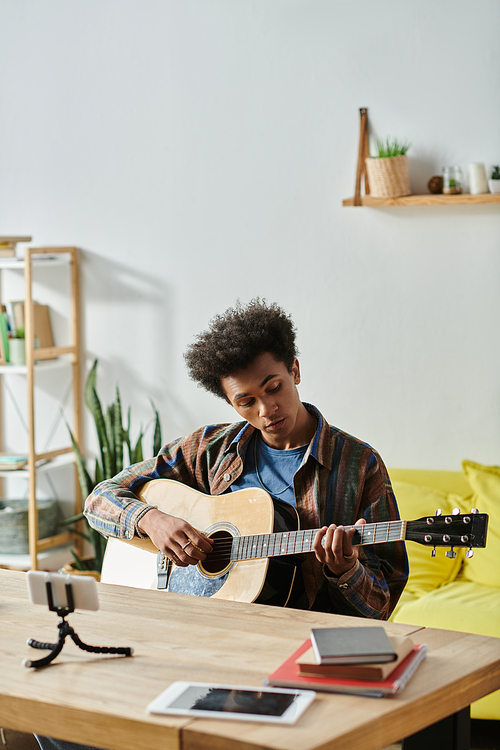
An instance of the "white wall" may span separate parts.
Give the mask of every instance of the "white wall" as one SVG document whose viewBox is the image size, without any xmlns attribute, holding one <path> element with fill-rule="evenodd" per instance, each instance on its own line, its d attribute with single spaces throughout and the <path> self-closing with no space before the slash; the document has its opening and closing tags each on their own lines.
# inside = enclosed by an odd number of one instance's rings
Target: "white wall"
<svg viewBox="0 0 500 750">
<path fill-rule="evenodd" d="M 409 138 L 412 189 L 423 193 L 427 179 L 447 164 L 500 163 L 500 72 L 498 48 L 500 5 L 496 0 L 412 0 L 237 0 L 0 0 L 0 234 L 32 234 L 35 244 L 72 244 L 82 248 L 82 290 L 87 364 L 100 357 L 100 391 L 110 401 L 117 380 L 138 424 L 149 420 L 151 396 L 161 411 L 165 438 L 173 438 L 207 422 L 232 420 L 231 409 L 188 380 L 181 354 L 210 317 L 234 303 L 257 295 L 280 303 L 293 314 L 298 327 L 303 378 L 301 397 L 316 403 L 331 422 L 375 445 L 390 466 L 459 469 L 462 458 L 499 464 L 500 442 L 499 255 L 500 206 L 344 209 L 341 200 L 353 194 L 358 138 L 358 108 L 368 106 L 373 135 Z"/>
</svg>

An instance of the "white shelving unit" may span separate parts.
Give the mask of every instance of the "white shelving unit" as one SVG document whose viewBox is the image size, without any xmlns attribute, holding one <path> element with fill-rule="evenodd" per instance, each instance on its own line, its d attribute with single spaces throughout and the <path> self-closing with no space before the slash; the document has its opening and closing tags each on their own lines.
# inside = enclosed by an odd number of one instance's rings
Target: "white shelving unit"
<svg viewBox="0 0 500 750">
<path fill-rule="evenodd" d="M 24 273 L 25 293 L 25 321 L 26 365 L 12 365 L 8 363 L 0 365 L 0 378 L 7 378 L 12 375 L 24 376 L 26 384 L 28 447 L 24 453 L 29 457 L 26 468 L 13 471 L 0 471 L 0 497 L 3 493 L 2 480 L 15 477 L 27 479 L 29 486 L 29 555 L 0 554 L 0 565 L 22 569 L 37 569 L 51 558 L 55 559 L 59 553 L 55 548 L 61 545 L 80 542 L 70 531 L 42 539 L 38 535 L 37 480 L 38 475 L 75 463 L 72 446 L 37 452 L 35 446 L 35 425 L 37 409 L 35 394 L 35 378 L 37 374 L 70 367 L 73 398 L 73 432 L 77 441 L 81 446 L 80 373 L 80 324 L 78 270 L 78 250 L 73 247 L 26 248 L 25 258 L 0 258 L 0 273 L 7 271 Z M 35 349 L 33 283 L 37 268 L 54 268 L 63 264 L 70 267 L 70 288 L 68 292 L 71 304 L 71 327 L 70 344 L 66 346 L 54 346 Z M 75 513 L 79 513 L 81 497 L 75 469 Z M 0 450 L 4 441 L 0 430 Z"/>
</svg>

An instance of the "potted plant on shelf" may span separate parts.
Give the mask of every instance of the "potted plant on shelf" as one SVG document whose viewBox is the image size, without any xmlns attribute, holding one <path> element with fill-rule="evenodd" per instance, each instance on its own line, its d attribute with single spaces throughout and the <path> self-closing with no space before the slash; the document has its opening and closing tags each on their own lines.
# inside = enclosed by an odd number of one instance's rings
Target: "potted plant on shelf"
<svg viewBox="0 0 500 750">
<path fill-rule="evenodd" d="M 373 197 L 395 197 L 408 195 L 412 193 L 410 184 L 408 159 L 406 155 L 411 144 L 395 139 L 387 138 L 385 142 L 377 140 L 377 152 L 375 156 L 367 157 L 365 161 L 367 174 L 370 187 L 370 192 Z"/>
<path fill-rule="evenodd" d="M 110 478 L 120 472 L 124 467 L 143 460 L 143 440 L 146 430 L 141 428 L 137 440 L 133 443 L 131 437 L 131 410 L 129 406 L 127 417 L 127 426 L 123 427 L 120 393 L 117 385 L 115 400 L 103 411 L 97 392 L 97 360 L 96 358 L 87 378 L 84 391 L 84 400 L 93 417 L 99 447 L 100 459 L 96 458 L 93 478 L 89 472 L 86 460 L 79 447 L 71 430 L 68 426 L 75 456 L 80 488 L 83 500 L 91 493 L 95 486 L 105 479 Z M 60 525 L 72 527 L 70 530 L 82 537 L 92 546 L 93 554 L 88 557 L 80 557 L 72 550 L 74 561 L 65 565 L 65 570 L 72 573 L 92 575 L 99 580 L 107 539 L 91 527 L 83 513 L 81 513 L 63 521 Z M 156 455 L 162 446 L 161 426 L 158 412 L 151 401 L 154 414 L 153 442 L 152 455 Z M 127 445 L 128 464 L 124 464 L 124 449 Z M 79 522 L 83 522 L 84 527 L 82 531 Z"/>
<path fill-rule="evenodd" d="M 11 365 L 26 365 L 26 353 L 25 330 L 24 328 L 17 328 L 9 340 L 9 360 Z"/>
<path fill-rule="evenodd" d="M 496 194 L 500 193 L 500 166 L 496 165 L 498 166 L 493 166 L 492 170 L 491 177 L 488 181 L 489 190 L 491 194 Z"/>
</svg>

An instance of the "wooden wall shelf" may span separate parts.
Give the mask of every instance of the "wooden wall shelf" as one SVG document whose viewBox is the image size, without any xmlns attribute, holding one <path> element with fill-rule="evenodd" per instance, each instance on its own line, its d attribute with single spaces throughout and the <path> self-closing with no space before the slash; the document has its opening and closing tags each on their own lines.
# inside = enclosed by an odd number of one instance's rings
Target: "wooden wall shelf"
<svg viewBox="0 0 500 750">
<path fill-rule="evenodd" d="M 361 206 L 376 207 L 407 206 L 412 206 L 463 205 L 500 203 L 500 194 L 489 194 L 472 195 L 470 194 L 448 195 L 440 194 L 416 195 L 386 198 L 367 196 L 361 196 Z M 355 206 L 355 197 L 343 200 L 343 206 Z"/>
</svg>

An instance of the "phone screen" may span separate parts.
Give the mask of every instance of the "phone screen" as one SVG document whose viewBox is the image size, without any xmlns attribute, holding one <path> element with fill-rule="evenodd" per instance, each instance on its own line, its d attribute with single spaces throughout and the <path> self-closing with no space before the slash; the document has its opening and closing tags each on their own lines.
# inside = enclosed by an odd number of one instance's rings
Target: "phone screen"
<svg viewBox="0 0 500 750">
<path fill-rule="evenodd" d="M 289 706 L 294 702 L 296 695 L 292 693 L 267 692 L 255 690 L 246 690 L 190 685 L 179 696 L 172 701 L 169 708 L 180 709 L 187 709 L 231 713 L 272 716 L 282 716 Z"/>
</svg>

